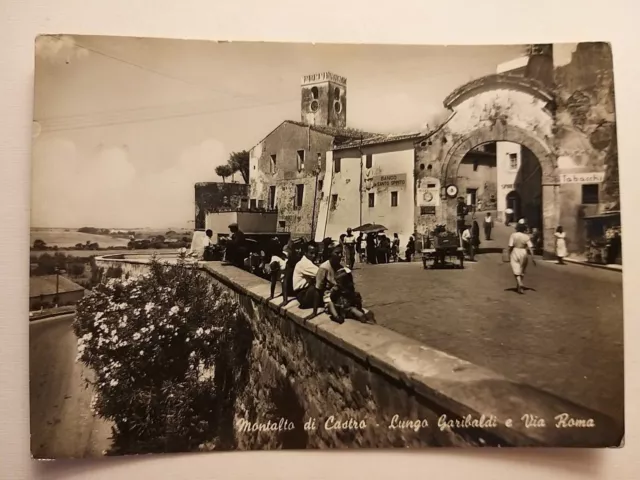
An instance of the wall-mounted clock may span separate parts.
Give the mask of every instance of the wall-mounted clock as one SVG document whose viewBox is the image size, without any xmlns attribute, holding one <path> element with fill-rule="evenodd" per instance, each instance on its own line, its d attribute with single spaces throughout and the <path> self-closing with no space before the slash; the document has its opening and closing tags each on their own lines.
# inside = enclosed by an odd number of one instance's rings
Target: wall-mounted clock
<svg viewBox="0 0 640 480">
<path fill-rule="evenodd" d="M 450 185 L 446 187 L 446 194 L 450 197 L 454 197 L 456 196 L 458 192 L 458 188 L 454 185 Z"/>
<path fill-rule="evenodd" d="M 426 192 L 424 195 L 424 200 L 427 202 L 431 202 L 433 199 L 433 194 L 430 192 Z"/>
</svg>

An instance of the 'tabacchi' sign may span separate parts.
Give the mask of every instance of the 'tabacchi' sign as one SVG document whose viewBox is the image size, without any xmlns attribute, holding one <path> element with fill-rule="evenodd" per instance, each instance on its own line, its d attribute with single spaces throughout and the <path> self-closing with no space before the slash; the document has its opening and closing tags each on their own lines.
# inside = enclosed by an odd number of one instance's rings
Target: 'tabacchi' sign
<svg viewBox="0 0 640 480">
<path fill-rule="evenodd" d="M 595 183 L 599 183 L 603 182 L 604 178 L 604 172 L 591 172 L 589 173 L 567 174 L 561 174 L 559 179 L 561 184 L 580 184 Z"/>
</svg>

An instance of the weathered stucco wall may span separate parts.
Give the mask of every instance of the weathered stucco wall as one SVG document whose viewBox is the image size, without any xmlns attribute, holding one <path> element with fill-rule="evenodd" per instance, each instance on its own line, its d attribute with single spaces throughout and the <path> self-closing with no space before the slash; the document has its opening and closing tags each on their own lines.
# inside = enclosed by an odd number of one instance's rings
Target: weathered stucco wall
<svg viewBox="0 0 640 480">
<path fill-rule="evenodd" d="M 366 223 L 377 223 L 386 226 L 388 237 L 398 232 L 402 248 L 406 245 L 409 237 L 414 231 L 412 212 L 415 207 L 413 172 L 415 159 L 413 142 L 411 140 L 386 144 L 362 146 L 358 149 L 337 150 L 332 153 L 333 165 L 326 166 L 333 171 L 325 173 L 325 179 L 330 185 L 323 198 L 324 207 L 328 213 L 324 235 L 336 240 L 349 227 L 353 228 Z M 335 172 L 335 163 L 338 158 L 340 163 L 340 172 Z M 373 194 L 374 207 L 369 206 L 369 194 Z M 392 192 L 396 193 L 397 204 L 392 205 Z M 367 166 L 367 157 L 371 158 L 371 167 Z M 334 205 L 333 198 L 338 195 Z"/>
<path fill-rule="evenodd" d="M 560 185 L 561 214 L 559 222 L 566 231 L 569 250 L 580 254 L 586 249 L 583 218 L 585 214 L 591 214 L 620 209 L 619 182 L 612 52 L 609 43 L 582 43 L 577 45 L 569 63 L 556 69 L 555 73 L 557 110 L 556 115 L 555 144 L 558 157 L 559 173 L 583 173 L 602 172 L 606 175 L 599 189 L 599 206 L 583 206 L 580 185 Z"/>
<path fill-rule="evenodd" d="M 241 207 L 241 199 L 249 199 L 249 185 L 246 184 L 234 183 L 205 182 L 195 184 L 195 229 L 204 229 L 206 216 L 209 212 L 222 212 L 235 210 Z"/>
<path fill-rule="evenodd" d="M 416 183 L 419 189 L 426 177 L 439 176 L 442 188 L 452 184 L 458 186 L 458 196 L 464 196 L 466 187 L 460 182 L 459 167 L 465 155 L 473 148 L 484 143 L 505 141 L 524 145 L 534 152 L 540 163 L 545 183 L 553 183 L 555 167 L 551 143 L 553 120 L 552 113 L 548 107 L 550 96 L 537 83 L 522 79 L 513 80 L 507 75 L 495 75 L 481 80 L 447 99 L 445 103 L 452 109 L 452 117 L 435 133 L 418 144 L 416 150 Z M 436 223 L 442 222 L 455 226 L 455 199 L 442 194 L 440 206 L 434 212 L 424 213 L 417 208 L 415 214 L 416 231 L 421 234 L 431 230 Z"/>
<path fill-rule="evenodd" d="M 559 446 L 618 446 L 623 434 L 623 428 L 612 424 L 608 418 L 546 393 L 506 379 L 495 373 L 433 349 L 381 327 L 349 321 L 340 326 L 323 314 L 311 320 L 304 320 L 310 311 L 298 309 L 295 300 L 284 309 L 278 306 L 280 299 L 268 302 L 269 287 L 267 282 L 244 271 L 215 262 L 201 263 L 203 274 L 228 289 L 236 296 L 239 307 L 249 318 L 251 347 L 239 360 L 240 379 L 230 399 L 229 421 L 235 425 L 235 436 L 230 448 L 248 449 L 299 448 L 457 446 L 479 445 L 502 446 L 548 445 Z M 111 257 L 96 260 L 101 268 L 118 265 L 133 276 L 144 272 L 144 262 Z M 595 419 L 593 428 L 556 428 L 554 417 L 560 413 L 568 413 L 572 418 Z M 462 428 L 445 422 L 464 419 L 468 415 L 477 420 L 484 413 L 486 420 L 495 415 L 495 424 Z M 255 431 L 257 423 L 265 425 L 270 421 L 277 426 L 281 418 L 294 423 L 294 429 Z M 522 420 L 524 413 L 547 420 L 546 428 L 526 428 Z M 304 423 L 316 419 L 315 428 L 305 430 Z"/>
<path fill-rule="evenodd" d="M 275 203 L 278 210 L 278 222 L 284 222 L 284 227 L 279 223 L 278 230 L 292 233 L 293 237 L 310 236 L 312 231 L 312 219 L 317 217 L 321 186 L 316 184 L 322 181 L 326 154 L 331 147 L 334 138 L 306 127 L 284 122 L 250 151 L 251 199 L 264 202 L 264 206 L 268 206 L 270 185 L 276 187 Z M 294 205 L 296 194 L 296 185 L 304 185 L 304 195 L 302 205 L 298 206 Z M 304 167 L 299 169 L 298 150 L 304 151 Z M 271 155 L 276 155 L 276 164 L 275 173 L 272 172 Z"/>
</svg>

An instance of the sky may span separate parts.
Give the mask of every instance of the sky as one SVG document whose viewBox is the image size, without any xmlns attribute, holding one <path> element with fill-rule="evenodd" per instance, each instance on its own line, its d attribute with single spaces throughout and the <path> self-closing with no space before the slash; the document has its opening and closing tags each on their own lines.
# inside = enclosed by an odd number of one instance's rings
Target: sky
<svg viewBox="0 0 640 480">
<path fill-rule="evenodd" d="M 213 169 L 227 161 L 230 152 L 251 148 L 285 119 L 300 120 L 300 83 L 302 75 L 330 71 L 347 78 L 347 126 L 380 133 L 417 131 L 443 117 L 443 99 L 457 87 L 473 79 L 496 72 L 497 65 L 523 55 L 523 46 L 412 46 L 218 42 L 117 37 L 56 36 L 36 39 L 33 153 L 32 158 L 32 227 L 84 227 L 135 228 L 193 227 L 195 182 L 220 181 Z"/>
</svg>

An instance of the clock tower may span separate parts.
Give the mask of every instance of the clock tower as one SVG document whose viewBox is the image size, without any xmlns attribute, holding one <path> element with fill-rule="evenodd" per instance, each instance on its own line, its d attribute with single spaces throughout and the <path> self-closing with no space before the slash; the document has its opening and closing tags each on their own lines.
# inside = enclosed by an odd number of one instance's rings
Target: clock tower
<svg viewBox="0 0 640 480">
<path fill-rule="evenodd" d="M 311 125 L 336 127 L 341 128 L 346 126 L 346 78 L 329 72 L 324 72 L 303 76 L 301 84 L 301 121 Z"/>
</svg>

